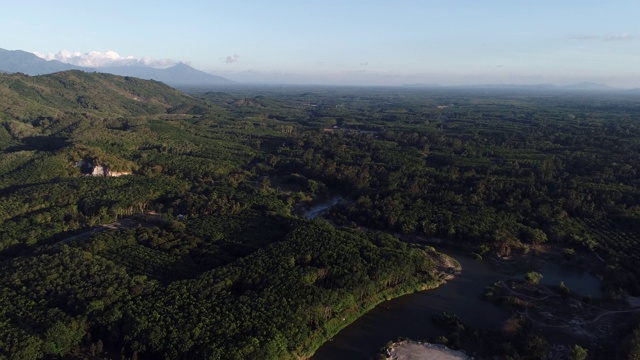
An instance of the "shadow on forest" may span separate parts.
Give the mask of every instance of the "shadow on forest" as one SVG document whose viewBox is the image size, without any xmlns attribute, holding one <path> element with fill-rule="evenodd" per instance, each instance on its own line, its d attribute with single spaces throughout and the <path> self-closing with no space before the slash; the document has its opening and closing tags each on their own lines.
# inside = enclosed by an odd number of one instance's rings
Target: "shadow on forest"
<svg viewBox="0 0 640 360">
<path fill-rule="evenodd" d="M 0 261 L 13 259 L 17 257 L 32 255 L 40 246 L 52 246 L 64 239 L 84 233 L 88 231 L 86 228 L 81 228 L 68 231 L 63 231 L 52 235 L 47 238 L 40 241 L 36 244 L 30 245 L 23 243 L 14 244 L 0 250 Z"/>
<path fill-rule="evenodd" d="M 15 244 L 7 247 L 1 250 L 0 251 L 0 261 L 8 261 L 12 259 L 16 258 L 20 256 L 25 256 L 33 252 L 33 248 L 23 243 L 18 243 L 20 244 Z"/>
<path fill-rule="evenodd" d="M 58 150 L 71 145 L 67 138 L 62 137 L 48 136 L 32 136 L 21 139 L 22 144 L 13 146 L 6 149 L 7 152 L 36 150 L 39 151 L 53 151 Z"/>
<path fill-rule="evenodd" d="M 27 188 L 29 187 L 43 185 L 52 183 L 52 181 L 44 181 L 42 182 L 38 182 L 23 184 L 16 184 L 8 186 L 4 188 L 0 188 L 4 194 L 11 194 L 21 189 Z"/>
</svg>

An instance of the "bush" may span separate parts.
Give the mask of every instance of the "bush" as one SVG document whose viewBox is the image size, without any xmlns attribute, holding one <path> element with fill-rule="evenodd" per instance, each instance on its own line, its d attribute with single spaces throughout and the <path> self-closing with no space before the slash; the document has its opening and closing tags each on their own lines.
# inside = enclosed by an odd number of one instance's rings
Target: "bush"
<svg viewBox="0 0 640 360">
<path fill-rule="evenodd" d="M 543 275 L 537 272 L 530 272 L 525 274 L 524 278 L 526 282 L 533 285 L 537 285 L 543 277 Z"/>
</svg>

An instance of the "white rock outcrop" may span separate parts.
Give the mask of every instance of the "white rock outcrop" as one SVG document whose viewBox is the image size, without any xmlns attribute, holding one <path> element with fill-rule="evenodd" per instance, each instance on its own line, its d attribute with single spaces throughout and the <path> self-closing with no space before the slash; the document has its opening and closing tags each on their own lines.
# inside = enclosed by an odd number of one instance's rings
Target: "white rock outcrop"
<svg viewBox="0 0 640 360">
<path fill-rule="evenodd" d="M 118 171 L 114 171 L 105 166 L 101 165 L 95 165 L 90 161 L 82 160 L 75 163 L 75 166 L 83 169 L 82 173 L 92 176 L 97 176 L 116 177 L 128 175 L 133 174 L 129 171 L 120 172 Z"/>
<path fill-rule="evenodd" d="M 105 175 L 105 176 L 112 177 L 117 177 L 121 176 L 130 175 L 133 173 L 129 172 L 120 172 L 114 171 L 107 169 Z"/>
</svg>

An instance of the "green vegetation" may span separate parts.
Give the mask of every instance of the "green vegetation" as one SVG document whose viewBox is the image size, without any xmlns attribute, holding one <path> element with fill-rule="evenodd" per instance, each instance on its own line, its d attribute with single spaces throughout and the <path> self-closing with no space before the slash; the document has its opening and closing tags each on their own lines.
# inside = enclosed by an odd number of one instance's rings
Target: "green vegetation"
<svg viewBox="0 0 640 360">
<path fill-rule="evenodd" d="M 525 274 L 524 279 L 527 282 L 533 285 L 537 285 L 543 277 L 543 275 L 537 272 L 529 272 Z"/>
<path fill-rule="evenodd" d="M 640 359 L 640 326 L 636 324 L 636 327 L 629 332 L 629 333 L 618 346 L 618 358 L 632 360 Z"/>
<path fill-rule="evenodd" d="M 0 355 L 10 358 L 76 357 L 278 359 L 306 356 L 358 316 L 385 299 L 439 284 L 438 254 L 420 243 L 428 238 L 442 238 L 484 256 L 510 257 L 549 243 L 564 248 L 568 259 L 587 251 L 607 262 L 603 270 L 610 292 L 640 293 L 637 269 L 640 214 L 640 131 L 637 100 L 623 97 L 458 92 L 406 89 L 238 89 L 187 95 L 154 81 L 72 71 L 37 77 L 0 74 L 0 332 Z M 509 344 L 495 344 L 496 354 L 543 354 L 549 344 L 527 331 L 508 338 Z M 309 199 L 328 199 L 336 195 L 345 199 L 326 213 L 332 223 L 298 217 Z M 131 175 L 116 177 L 88 177 L 88 164 Z M 398 233 L 411 242 L 403 242 L 389 233 Z M 463 326 L 450 341 L 467 333 Z M 110 222 L 115 230 L 97 227 Z"/>
<path fill-rule="evenodd" d="M 582 347 L 576 344 L 571 350 L 569 357 L 570 360 L 586 360 L 588 357 L 588 351 Z"/>
<path fill-rule="evenodd" d="M 23 336 L 3 345 L 5 356 L 28 339 L 35 343 L 31 356 L 65 354 L 78 349 L 83 339 L 95 345 L 99 339 L 108 347 L 125 344 L 127 357 L 136 353 L 154 357 L 183 358 L 287 358 L 296 354 L 306 354 L 360 313 L 388 297 L 416 290 L 429 283 L 436 285 L 431 264 L 421 249 L 408 247 L 391 236 L 378 234 L 363 235 L 336 230 L 324 223 L 291 223 L 292 220 L 271 218 L 272 233 L 250 238 L 231 247 L 225 239 L 210 241 L 194 236 L 188 226 L 179 231 L 143 228 L 101 233 L 88 240 L 8 262 L 3 266 L 2 288 L 6 291 L 2 308 L 7 320 L 2 331 L 17 336 L 29 329 Z M 271 241 L 270 245 L 257 249 L 254 241 Z M 60 331 L 69 334 L 67 338 L 60 338 Z"/>
<path fill-rule="evenodd" d="M 561 281 L 559 285 L 559 289 L 560 295 L 562 298 L 566 298 L 570 296 L 571 294 L 571 290 Z"/>
<path fill-rule="evenodd" d="M 507 359 L 545 359 L 549 357 L 550 351 L 550 344 L 541 336 L 536 334 L 531 324 L 523 317 L 510 318 L 501 331 L 495 331 L 479 330 L 466 326 L 458 316 L 446 313 L 442 313 L 433 317 L 432 321 L 440 328 L 445 331 L 446 335 L 438 337 L 437 341 L 442 344 L 455 349 L 462 348 L 473 351 L 474 357 L 481 358 L 488 358 L 497 357 Z"/>
<path fill-rule="evenodd" d="M 290 190 L 274 188 L 261 170 L 263 158 L 289 140 L 292 126 L 273 120 L 247 123 L 215 105 L 174 91 L 161 84 L 101 74 L 70 72 L 38 77 L 3 75 L 6 110 L 3 121 L 0 214 L 1 297 L 0 354 L 15 359 L 69 356 L 114 356 L 158 358 L 287 358 L 308 355 L 345 325 L 383 300 L 439 284 L 434 261 L 438 256 L 422 246 L 405 244 L 388 234 L 338 230 L 325 223 L 301 220 L 291 214 L 292 206 L 319 188 Z M 133 175 L 114 178 L 86 176 L 80 161 Z M 113 222 L 122 226 L 120 230 L 91 232 L 92 227 Z"/>
</svg>

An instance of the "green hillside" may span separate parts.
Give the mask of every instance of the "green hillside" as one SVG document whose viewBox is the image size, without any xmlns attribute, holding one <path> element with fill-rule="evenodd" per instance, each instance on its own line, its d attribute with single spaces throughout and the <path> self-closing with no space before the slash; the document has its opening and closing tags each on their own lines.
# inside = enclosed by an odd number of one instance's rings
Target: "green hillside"
<svg viewBox="0 0 640 360">
<path fill-rule="evenodd" d="M 108 117 L 146 115 L 170 112 L 178 108 L 184 110 L 189 105 L 194 106 L 195 102 L 190 97 L 159 82 L 150 81 L 99 73 L 89 73 L 81 71 L 68 71 L 32 77 L 20 74 L 1 74 L 0 79 L 0 93 L 2 97 L 2 120 L 14 119 L 27 122 L 42 118 L 57 119 L 69 114 L 79 114 L 101 118 Z"/>
<path fill-rule="evenodd" d="M 324 223 L 313 223 L 295 216 L 291 211 L 313 195 L 307 188 L 294 185 L 278 188 L 272 186 L 262 169 L 268 156 L 290 140 L 294 127 L 289 123 L 242 106 L 246 102 L 232 95 L 222 95 L 217 104 L 179 92 L 158 82 L 101 74 L 71 71 L 42 76 L 0 75 L 0 279 L 0 357 L 15 359 L 68 357 L 223 358 L 228 359 L 265 358 L 282 359 L 308 355 L 337 331 L 381 300 L 441 283 L 436 268 L 438 254 L 419 245 L 409 246 L 388 235 L 338 230 Z M 93 177 L 76 164 L 83 161 L 128 175 L 117 177 Z M 258 98 L 259 107 L 278 112 L 278 102 Z M 119 231 L 99 226 L 112 223 Z"/>
</svg>

